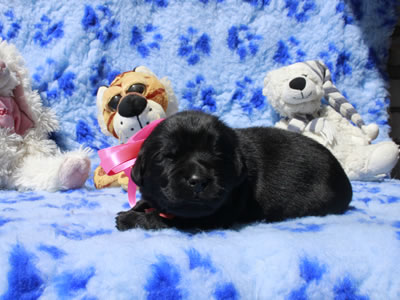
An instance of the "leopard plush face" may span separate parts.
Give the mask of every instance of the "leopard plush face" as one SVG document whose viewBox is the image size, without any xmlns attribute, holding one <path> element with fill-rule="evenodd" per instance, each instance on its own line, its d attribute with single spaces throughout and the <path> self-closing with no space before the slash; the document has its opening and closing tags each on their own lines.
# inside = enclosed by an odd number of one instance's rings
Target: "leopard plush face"
<svg viewBox="0 0 400 300">
<path fill-rule="evenodd" d="M 112 135 L 121 142 L 124 143 L 134 134 L 149 123 L 155 120 L 166 117 L 166 113 L 168 106 L 168 92 L 162 82 L 152 73 L 148 71 L 140 69 L 140 71 L 131 71 L 122 73 L 116 77 L 109 87 L 103 87 L 99 88 L 97 96 L 98 116 L 99 123 L 102 130 L 106 135 Z"/>
</svg>

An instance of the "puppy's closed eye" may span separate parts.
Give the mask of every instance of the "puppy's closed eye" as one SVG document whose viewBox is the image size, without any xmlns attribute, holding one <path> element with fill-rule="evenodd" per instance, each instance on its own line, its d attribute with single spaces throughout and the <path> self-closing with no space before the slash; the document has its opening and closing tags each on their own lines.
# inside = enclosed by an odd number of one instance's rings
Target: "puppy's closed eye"
<svg viewBox="0 0 400 300">
<path fill-rule="evenodd" d="M 160 152 L 155 152 L 152 156 L 152 160 L 156 162 L 162 162 L 164 158 L 164 155 Z"/>
<path fill-rule="evenodd" d="M 164 158 L 168 160 L 173 161 L 177 160 L 179 156 L 178 155 L 176 152 L 167 152 L 163 155 L 163 159 Z"/>
</svg>

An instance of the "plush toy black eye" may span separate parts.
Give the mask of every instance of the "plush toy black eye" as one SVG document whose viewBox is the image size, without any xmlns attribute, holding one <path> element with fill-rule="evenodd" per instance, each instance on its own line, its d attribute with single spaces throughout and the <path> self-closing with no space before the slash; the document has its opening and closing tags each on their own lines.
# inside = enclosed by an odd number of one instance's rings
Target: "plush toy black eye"
<svg viewBox="0 0 400 300">
<path fill-rule="evenodd" d="M 120 100 L 121 98 L 120 94 L 112 97 L 108 104 L 109 109 L 113 111 L 116 111 Z"/>
<path fill-rule="evenodd" d="M 145 90 L 145 86 L 142 84 L 134 84 L 127 90 L 128 94 L 129 92 L 133 92 L 141 94 L 143 94 Z"/>
</svg>

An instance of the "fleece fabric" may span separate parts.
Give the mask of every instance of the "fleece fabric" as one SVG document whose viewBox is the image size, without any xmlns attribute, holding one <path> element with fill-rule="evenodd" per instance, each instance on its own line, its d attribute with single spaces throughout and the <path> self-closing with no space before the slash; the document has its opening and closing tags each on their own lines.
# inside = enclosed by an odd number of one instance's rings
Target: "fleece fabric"
<svg viewBox="0 0 400 300">
<path fill-rule="evenodd" d="M 269 70 L 300 61 L 320 59 L 330 68 L 335 85 L 356 108 L 366 123 L 375 122 L 381 127 L 378 141 L 389 139 L 387 78 L 386 67 L 391 34 L 397 21 L 396 0 L 124 0 L 65 1 L 44 0 L 1 0 L 0 5 L 0 38 L 16 45 L 29 69 L 33 88 L 38 90 L 44 104 L 56 113 L 61 128 L 51 136 L 62 150 L 75 150 L 82 146 L 93 149 L 92 166 L 98 166 L 97 150 L 117 144 L 114 138 L 103 135 L 97 123 L 96 93 L 99 86 L 109 84 L 116 75 L 143 64 L 160 77 L 168 76 L 179 102 L 180 109 L 199 109 L 217 115 L 233 127 L 273 125 L 278 119 L 262 93 L 264 76 Z M 0 191 L 0 298 L 5 299 L 351 299 L 400 299 L 400 271 L 398 264 L 400 249 L 400 181 L 387 179 L 382 182 L 353 182 L 354 196 L 349 212 L 341 216 L 312 217 L 271 224 L 256 223 L 240 227 L 191 235 L 172 229 L 157 231 L 133 230 L 121 233 L 113 227 L 116 212 L 128 208 L 127 194 L 119 188 L 96 191 L 90 178 L 82 189 L 56 193 Z"/>
</svg>

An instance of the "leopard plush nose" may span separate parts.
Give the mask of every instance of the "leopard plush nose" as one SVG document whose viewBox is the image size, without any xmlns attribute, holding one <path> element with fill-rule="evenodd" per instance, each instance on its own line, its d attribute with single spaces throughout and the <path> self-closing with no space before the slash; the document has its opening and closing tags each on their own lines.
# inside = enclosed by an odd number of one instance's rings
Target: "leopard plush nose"
<svg viewBox="0 0 400 300">
<path fill-rule="evenodd" d="M 289 82 L 289 86 L 290 88 L 302 91 L 305 88 L 306 84 L 306 80 L 302 77 L 299 77 L 295 78 Z"/>
<path fill-rule="evenodd" d="M 206 187 L 208 184 L 208 180 L 205 178 L 200 177 L 199 175 L 193 174 L 187 181 L 188 184 L 192 189 L 195 193 L 199 193 L 203 191 Z"/>
<path fill-rule="evenodd" d="M 142 97 L 143 96 L 133 94 L 129 94 L 123 98 L 118 106 L 118 113 L 123 117 L 129 118 L 130 117 L 134 117 L 139 115 L 143 112 L 147 105 L 147 101 L 146 98 Z"/>
</svg>

